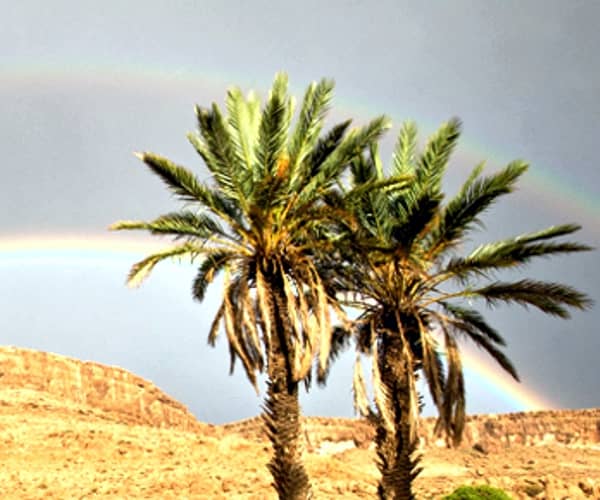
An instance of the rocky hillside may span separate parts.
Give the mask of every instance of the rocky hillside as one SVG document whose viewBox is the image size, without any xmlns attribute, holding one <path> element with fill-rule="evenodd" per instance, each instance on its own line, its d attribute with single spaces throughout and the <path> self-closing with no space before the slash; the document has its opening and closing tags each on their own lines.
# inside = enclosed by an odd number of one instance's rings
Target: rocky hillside
<svg viewBox="0 0 600 500">
<path fill-rule="evenodd" d="M 151 383 L 121 368 L 83 361 L 55 354 L 13 347 L 1 347 L 0 352 L 0 388 L 5 394 L 11 391 L 24 395 L 29 392 L 43 395 L 47 398 L 53 398 L 70 405 L 80 406 L 83 411 L 93 409 L 107 419 L 121 423 L 173 428 L 181 430 L 194 430 L 201 426 L 185 406 L 167 395 Z"/>
<path fill-rule="evenodd" d="M 562 410 L 472 415 L 468 416 L 463 437 L 462 448 L 474 447 L 487 451 L 500 451 L 512 446 L 537 446 L 553 444 L 574 447 L 600 446 L 600 409 Z M 317 449 L 337 443 L 348 443 L 348 446 L 368 447 L 374 436 L 374 429 L 365 421 L 356 419 L 308 417 L 303 422 L 309 449 Z M 434 433 L 436 418 L 423 418 L 420 424 L 421 449 L 442 448 L 446 447 L 446 441 Z M 224 429 L 241 434 L 248 438 L 264 438 L 260 416 L 224 425 Z"/>
<path fill-rule="evenodd" d="M 155 385 L 121 369 L 24 349 L 0 347 L 0 499 L 133 498 L 178 499 L 275 499 L 266 467 L 270 448 L 256 418 L 219 427 L 197 422 L 184 406 L 160 391 Z M 465 442 L 461 448 L 453 451 L 431 436 L 432 420 L 423 420 L 423 472 L 415 482 L 419 499 L 439 498 L 460 484 L 489 483 L 506 489 L 517 499 L 600 498 L 600 409 L 590 410 L 472 416 L 469 422 Z M 306 463 L 313 482 L 316 498 L 374 498 L 377 478 L 373 449 L 369 446 L 372 431 L 366 423 L 351 419 L 310 418 L 305 420 L 307 443 Z"/>
</svg>

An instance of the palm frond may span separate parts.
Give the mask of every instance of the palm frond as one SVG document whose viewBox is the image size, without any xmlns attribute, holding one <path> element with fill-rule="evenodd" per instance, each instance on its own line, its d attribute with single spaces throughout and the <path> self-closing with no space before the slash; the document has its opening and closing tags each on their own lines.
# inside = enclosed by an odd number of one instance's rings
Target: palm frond
<svg viewBox="0 0 600 500">
<path fill-rule="evenodd" d="M 403 248 L 405 252 L 410 253 L 413 243 L 417 238 L 432 222 L 437 213 L 439 205 L 441 201 L 441 195 L 433 191 L 424 191 L 418 199 L 409 207 L 408 211 L 392 228 L 391 233 L 395 243 Z"/>
<path fill-rule="evenodd" d="M 491 341 L 501 346 L 505 346 L 506 343 L 503 337 L 494 328 L 489 325 L 478 311 L 472 309 L 466 308 L 447 302 L 440 302 L 440 305 L 454 318 L 474 330 L 482 334 Z"/>
<path fill-rule="evenodd" d="M 229 281 L 229 273 L 225 272 L 224 294 L 223 303 L 224 307 L 223 320 L 230 350 L 230 374 L 234 372 L 235 361 L 236 357 L 240 359 L 249 380 L 258 394 L 259 390 L 257 385 L 256 372 L 260 365 L 252 349 L 250 349 L 243 334 L 243 328 L 236 316 L 236 310 L 233 304 L 233 299 L 236 295 L 235 288 L 239 286 L 241 279 Z"/>
<path fill-rule="evenodd" d="M 552 226 L 539 231 L 518 236 L 514 239 L 523 243 L 530 243 L 559 237 L 571 234 L 581 229 L 581 226 L 577 224 L 564 224 L 562 225 Z M 592 247 L 587 247 L 588 251 L 592 249 Z"/>
<path fill-rule="evenodd" d="M 397 176 L 412 175 L 415 170 L 415 166 L 417 142 L 417 136 L 418 130 L 415 122 L 411 121 L 405 121 L 402 125 L 395 147 L 392 158 L 393 162 L 393 167 L 392 174 Z"/>
<path fill-rule="evenodd" d="M 153 234 L 162 235 L 170 235 L 175 237 L 175 239 L 186 238 L 196 238 L 204 240 L 213 236 L 218 235 L 224 238 L 230 238 L 220 224 L 208 215 L 185 210 L 181 212 L 174 212 L 163 215 L 149 222 L 143 221 L 119 221 L 108 227 L 112 230 L 146 230 Z"/>
<path fill-rule="evenodd" d="M 202 248 L 187 242 L 177 246 L 167 248 L 164 250 L 151 255 L 145 258 L 132 266 L 127 278 L 127 284 L 131 287 L 138 287 L 158 263 L 169 258 L 177 257 L 185 255 L 189 255 L 192 261 L 198 255 L 204 252 Z"/>
<path fill-rule="evenodd" d="M 393 395 L 391 395 L 382 381 L 382 375 L 380 367 L 380 362 L 376 340 L 371 347 L 372 369 L 372 381 L 375 402 L 382 426 L 388 432 L 393 432 L 396 424 L 393 412 L 391 411 L 389 402 Z M 402 360 L 397 360 L 400 362 L 405 362 Z"/>
<path fill-rule="evenodd" d="M 218 251 L 207 255 L 199 267 L 192 285 L 192 295 L 194 299 L 200 302 L 204 301 L 206 289 L 211 284 L 218 273 L 227 263 L 234 255 L 231 251 L 227 251 Z"/>
<path fill-rule="evenodd" d="M 378 180 L 378 173 L 374 162 L 363 154 L 361 154 L 353 159 L 353 160 L 350 164 L 350 171 L 352 175 L 351 189 L 359 189 L 365 183 L 371 183 Z"/>
<path fill-rule="evenodd" d="M 484 164 L 478 165 L 464 184 L 460 191 L 447 205 L 443 210 L 437 227 L 433 228 L 429 239 L 428 252 L 432 257 L 458 244 L 466 233 L 472 230 L 475 225 L 481 225 L 479 215 L 492 205 L 499 196 L 512 192 L 518 179 L 527 170 L 528 166 L 525 162 L 517 161 L 511 163 L 501 171 L 491 176 L 478 178 Z"/>
<path fill-rule="evenodd" d="M 354 186 L 345 193 L 345 198 L 346 202 L 350 203 L 366 194 L 383 194 L 397 191 L 407 187 L 413 178 L 411 175 L 404 175 L 402 176 L 393 176 L 383 179 L 373 178 L 356 183 Z"/>
<path fill-rule="evenodd" d="M 141 160 L 158 176 L 163 180 L 168 187 L 184 201 L 198 201 L 204 204 L 206 200 L 208 188 L 202 185 L 194 175 L 187 169 L 159 155 L 152 153 L 146 152 L 144 153 L 135 153 L 135 156 Z"/>
<path fill-rule="evenodd" d="M 442 178 L 451 154 L 455 147 L 459 138 L 461 130 L 461 121 L 457 118 L 452 118 L 441 126 L 429 140 L 420 156 L 417 167 L 416 172 L 419 181 L 426 184 L 435 191 L 440 191 Z"/>
<path fill-rule="evenodd" d="M 339 146 L 343 140 L 348 129 L 351 124 L 351 120 L 346 120 L 336 125 L 323 136 L 320 137 L 310 154 L 306 163 L 311 169 L 305 177 L 304 182 L 302 185 L 295 187 L 298 188 L 303 187 L 319 170 L 322 164 Z"/>
<path fill-rule="evenodd" d="M 136 153 L 136 156 L 144 162 L 155 174 L 161 178 L 170 189 L 184 201 L 189 201 L 198 203 L 205 208 L 211 211 L 220 217 L 237 225 L 239 224 L 239 215 L 235 206 L 219 193 L 202 184 L 189 170 L 184 167 L 180 166 L 169 160 L 153 153 Z"/>
<path fill-rule="evenodd" d="M 330 342 L 329 358 L 326 364 L 326 369 L 322 371 L 317 370 L 317 383 L 321 386 L 325 386 L 330 372 L 330 368 L 333 362 L 335 362 L 341 355 L 344 352 L 349 348 L 351 339 L 351 333 L 345 328 L 341 326 L 337 326 L 332 329 L 331 341 Z"/>
<path fill-rule="evenodd" d="M 290 160 L 290 170 L 294 173 L 297 165 L 301 164 L 311 152 L 317 143 L 322 126 L 324 118 L 333 95 L 334 83 L 332 80 L 322 79 L 321 81 L 312 84 L 308 87 L 304 97 L 302 107 L 299 114 L 297 124 L 291 136 L 289 152 Z"/>
<path fill-rule="evenodd" d="M 465 257 L 457 257 L 450 259 L 443 272 L 463 280 L 473 274 L 483 275 L 505 268 L 517 267 L 526 264 L 536 257 L 547 257 L 553 255 L 588 251 L 592 248 L 583 244 L 572 242 L 555 243 L 551 242 L 537 242 L 550 238 L 553 232 L 564 233 L 565 229 L 562 225 L 542 232 L 521 236 L 479 246 L 472 253 Z"/>
<path fill-rule="evenodd" d="M 287 95 L 288 79 L 286 73 L 277 73 L 265 107 L 261 116 L 256 154 L 257 161 L 256 166 L 257 170 L 262 173 L 261 178 L 268 176 L 274 179 L 277 174 L 279 162 L 285 151 L 286 141 L 292 113 L 291 102 Z"/>
<path fill-rule="evenodd" d="M 495 345 L 490 341 L 489 337 L 483 335 L 479 329 L 475 328 L 472 324 L 462 321 L 450 320 L 449 324 L 454 330 L 464 334 L 467 338 L 476 344 L 480 348 L 486 351 L 502 368 L 505 371 L 513 377 L 516 381 L 520 381 L 516 368 L 504 353 Z"/>
<path fill-rule="evenodd" d="M 216 341 L 218 336 L 220 327 L 222 322 L 225 311 L 225 307 L 222 302 L 211 324 L 207 338 L 207 343 L 212 347 L 216 346 Z"/>
<path fill-rule="evenodd" d="M 239 88 L 234 87 L 228 90 L 226 102 L 228 113 L 228 121 L 230 137 L 237 159 L 238 163 L 241 167 L 241 173 L 243 173 L 251 179 L 256 159 L 255 145 L 258 141 L 258 137 L 260 124 L 260 101 L 254 92 L 250 92 L 246 100 Z M 251 191 L 250 187 L 243 189 L 247 197 Z"/>
<path fill-rule="evenodd" d="M 446 391 L 443 412 L 443 419 L 447 426 L 446 431 L 456 447 L 461 441 L 465 420 L 465 407 L 466 409 L 464 379 L 460 352 L 457 344 L 453 337 L 445 333 L 446 357 L 448 364 L 448 371 L 446 385 Z"/>
<path fill-rule="evenodd" d="M 203 150 L 196 148 L 203 157 L 207 166 L 223 192 L 235 199 L 243 196 L 239 189 L 238 180 L 245 170 L 245 163 L 240 164 L 229 131 L 230 130 L 217 105 L 213 103 L 212 107 L 208 109 L 197 106 L 196 110 L 200 132 L 209 155 L 204 155 Z M 194 146 L 201 141 L 191 141 Z"/>
<path fill-rule="evenodd" d="M 487 286 L 465 291 L 464 296 L 480 297 L 486 300 L 489 305 L 495 305 L 499 302 L 509 303 L 513 302 L 523 306 L 533 306 L 546 313 L 563 318 L 569 318 L 570 314 L 566 307 L 570 307 L 583 310 L 591 306 L 592 302 L 586 295 L 569 286 L 551 282 L 545 282 L 525 279 L 515 282 L 495 282 Z"/>
<path fill-rule="evenodd" d="M 432 400 L 439 410 L 442 405 L 445 382 L 445 377 L 443 364 L 441 359 L 437 350 L 437 346 L 430 334 L 427 327 L 419 321 L 420 338 L 420 342 L 422 353 L 422 367 Z"/>
<path fill-rule="evenodd" d="M 373 142 L 377 141 L 390 126 L 389 119 L 384 116 L 380 116 L 359 129 L 350 132 L 322 163 L 316 173 L 301 190 L 298 195 L 298 201 L 301 205 L 314 198 L 317 192 L 325 191 L 336 178 L 340 175 L 343 170 L 354 158 L 359 156 L 366 147 Z"/>
<path fill-rule="evenodd" d="M 373 412 L 370 406 L 366 388 L 366 384 L 361 361 L 359 353 L 357 354 L 354 366 L 352 392 L 353 390 L 353 403 L 355 411 L 357 414 L 363 417 L 368 418 Z"/>
</svg>

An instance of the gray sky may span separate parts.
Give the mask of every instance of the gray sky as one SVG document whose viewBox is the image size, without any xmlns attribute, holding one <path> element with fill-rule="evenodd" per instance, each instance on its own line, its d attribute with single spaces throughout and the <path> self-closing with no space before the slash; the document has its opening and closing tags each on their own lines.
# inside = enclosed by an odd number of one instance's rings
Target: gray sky
<svg viewBox="0 0 600 500">
<path fill-rule="evenodd" d="M 2 153 L 0 193 L 0 342 L 52 351 L 126 367 L 151 380 L 189 406 L 200 419 L 219 422 L 256 414 L 261 403 L 240 373 L 227 377 L 228 359 L 224 342 L 214 351 L 205 346 L 206 329 L 219 294 L 217 287 L 202 306 L 188 297 L 194 269 L 186 265 L 165 265 L 137 292 L 122 285 L 129 266 L 139 255 L 104 252 L 6 252 L 1 243 L 23 236 L 103 236 L 107 225 L 120 218 L 149 218 L 178 207 L 163 187 L 131 154 L 135 150 L 152 150 L 206 173 L 184 137 L 194 126 L 193 105 L 222 101 L 228 85 L 266 92 L 276 70 L 288 71 L 293 93 L 300 97 L 308 82 L 327 75 L 337 81 L 332 117 L 362 121 L 385 112 L 399 125 L 406 118 L 416 119 L 424 138 L 446 119 L 457 114 L 464 122 L 463 139 L 448 173 L 447 186 L 452 192 L 475 163 L 487 158 L 490 171 L 517 157 L 529 160 L 532 166 L 517 193 L 505 199 L 488 214 L 485 241 L 573 220 L 584 225 L 577 239 L 597 247 L 600 243 L 599 171 L 595 152 L 600 124 L 600 68 L 598 62 L 600 3 L 591 1 L 402 2 L 394 1 L 269 2 L 157 1 L 123 2 L 3 2 L 0 19 L 0 145 Z M 489 314 L 508 340 L 508 353 L 518 368 L 526 387 L 559 407 L 600 406 L 598 355 L 600 314 L 597 307 L 566 322 L 510 307 Z M 528 269 L 528 276 L 567 282 L 600 299 L 598 252 L 543 262 Z M 328 390 L 314 390 L 303 402 L 306 413 L 350 415 L 350 356 L 336 366 Z M 469 411 L 502 411 L 519 408 L 474 374 L 468 375 Z M 397 131 L 397 126 L 385 142 L 386 158 Z"/>
</svg>

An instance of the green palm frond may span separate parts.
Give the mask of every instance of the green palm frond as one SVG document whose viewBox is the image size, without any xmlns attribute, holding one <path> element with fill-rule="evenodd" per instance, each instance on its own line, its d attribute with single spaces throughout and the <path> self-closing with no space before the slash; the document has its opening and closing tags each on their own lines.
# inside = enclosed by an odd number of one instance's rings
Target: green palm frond
<svg viewBox="0 0 600 500">
<path fill-rule="evenodd" d="M 504 371 L 512 376 L 516 381 L 520 381 L 516 368 L 508 358 L 497 346 L 493 344 L 487 336 L 482 335 L 480 330 L 473 327 L 473 325 L 463 321 L 455 321 L 451 320 L 450 325 L 457 331 L 462 333 L 479 347 L 487 352 L 500 366 Z"/>
<path fill-rule="evenodd" d="M 296 186 L 296 190 L 300 189 L 316 175 L 320 169 L 323 163 L 341 144 L 351 124 L 351 120 L 346 120 L 332 127 L 325 135 L 320 137 L 310 154 L 306 163 L 311 169 L 305 177 L 300 185 Z"/>
<path fill-rule="evenodd" d="M 479 177 L 483 164 L 478 165 L 467 180 L 460 191 L 447 205 L 442 211 L 438 225 L 432 231 L 429 237 L 428 251 L 432 257 L 457 245 L 466 233 L 473 229 L 474 225 L 481 225 L 479 215 L 483 212 L 500 196 L 512 192 L 516 182 L 529 166 L 525 162 L 515 161 L 497 173 L 488 177 Z"/>
<path fill-rule="evenodd" d="M 401 213 L 399 223 L 395 224 L 391 233 L 394 239 L 394 244 L 402 246 L 406 254 L 410 252 L 414 241 L 425 229 L 429 227 L 437 213 L 441 200 L 441 195 L 433 191 L 425 191 L 419 197 L 409 208 L 409 212 Z M 394 208 L 399 209 L 398 204 L 394 204 Z"/>
<path fill-rule="evenodd" d="M 246 172 L 248 176 L 252 176 L 256 159 L 255 145 L 258 141 L 259 130 L 260 126 L 260 101 L 254 92 L 250 92 L 245 100 L 240 88 L 235 87 L 230 89 L 227 94 L 226 104 L 229 116 L 228 121 L 231 141 L 237 158 L 237 162 L 242 172 Z M 244 192 L 249 195 L 251 191 L 245 188 Z"/>
<path fill-rule="evenodd" d="M 482 315 L 476 310 L 441 301 L 439 304 L 456 320 L 464 324 L 469 328 L 480 333 L 481 334 L 491 341 L 501 346 L 505 346 L 506 342 L 499 332 L 486 322 Z"/>
<path fill-rule="evenodd" d="M 200 202 L 204 204 L 206 202 L 208 189 L 200 183 L 196 177 L 187 169 L 161 156 L 151 153 L 136 153 L 136 157 L 143 161 L 151 170 L 165 182 L 170 189 L 184 201 Z"/>
<path fill-rule="evenodd" d="M 363 150 L 373 142 L 378 140 L 381 136 L 389 127 L 390 123 L 387 117 L 382 116 L 373 120 L 360 129 L 351 131 L 331 153 L 324 160 L 320 165 L 314 176 L 303 186 L 298 195 L 298 202 L 301 206 L 309 200 L 328 189 L 332 182 L 340 176 L 343 171 L 354 159 L 362 154 Z"/>
<path fill-rule="evenodd" d="M 536 237 L 536 234 L 546 234 L 546 232 L 525 235 L 479 246 L 472 253 L 465 257 L 457 257 L 450 259 L 443 272 L 462 280 L 474 274 L 485 276 L 491 272 L 495 272 L 503 268 L 517 267 L 529 263 L 534 257 L 546 257 L 554 255 L 586 251 L 592 250 L 589 246 L 573 242 L 554 243 L 550 242 L 536 242 L 543 239 L 547 239 L 552 236 Z M 551 233 L 554 228 L 550 228 L 547 233 Z M 555 229 L 561 230 L 562 226 Z"/>
<path fill-rule="evenodd" d="M 188 242 L 183 244 L 167 248 L 164 250 L 151 255 L 145 258 L 132 266 L 127 278 L 127 284 L 131 287 L 138 287 L 158 263 L 164 260 L 175 257 L 180 257 L 186 255 L 192 260 L 203 252 L 203 248 Z"/>
<path fill-rule="evenodd" d="M 393 161 L 393 167 L 392 174 L 398 176 L 414 174 L 416 162 L 417 136 L 418 130 L 415 122 L 411 121 L 407 121 L 402 124 L 392 157 Z"/>
<path fill-rule="evenodd" d="M 360 189 L 360 186 L 368 182 L 373 182 L 379 179 L 374 162 L 370 158 L 366 158 L 365 155 L 355 157 L 350 164 L 350 171 L 352 175 L 352 180 L 351 189 Z"/>
<path fill-rule="evenodd" d="M 189 170 L 159 155 L 152 153 L 137 153 L 136 156 L 140 159 L 158 176 L 162 179 L 172 192 L 180 197 L 183 201 L 199 203 L 204 208 L 211 211 L 220 217 L 228 221 L 239 223 L 239 213 L 235 206 L 219 193 L 202 184 Z"/>
<path fill-rule="evenodd" d="M 583 310 L 591 306 L 592 302 L 586 295 L 569 286 L 563 284 L 525 279 L 514 282 L 495 282 L 489 285 L 479 288 L 465 291 L 463 295 L 467 297 L 479 297 L 485 299 L 489 305 L 495 305 L 500 302 L 509 303 L 514 303 L 524 306 L 533 306 L 548 314 L 564 318 L 571 317 L 566 306 Z"/>
<path fill-rule="evenodd" d="M 581 226 L 577 224 L 564 224 L 562 225 L 552 226 L 539 231 L 518 236 L 515 239 L 520 242 L 524 243 L 528 243 L 546 240 L 571 234 L 580 230 Z M 592 247 L 586 247 L 587 250 L 592 250 Z"/>
<path fill-rule="evenodd" d="M 451 154 L 457 144 L 461 130 L 461 121 L 457 118 L 453 118 L 442 125 L 434 135 L 429 140 L 420 156 L 416 171 L 419 181 L 428 185 L 430 190 L 441 191 L 441 182 Z"/>
<path fill-rule="evenodd" d="M 387 178 L 381 179 L 374 177 L 364 181 L 355 183 L 346 193 L 345 198 L 347 202 L 351 203 L 355 201 L 356 199 L 365 195 L 379 195 L 383 192 L 384 194 L 396 191 L 401 191 L 409 185 L 413 177 L 408 175 L 402 176 L 391 176 Z"/>
<path fill-rule="evenodd" d="M 232 199 L 243 201 L 246 194 L 240 187 L 240 181 L 247 172 L 245 164 L 239 162 L 232 139 L 229 132 L 229 128 L 217 105 L 213 104 L 210 110 L 196 105 L 196 111 L 200 135 L 188 133 L 188 139 L 202 158 L 213 176 L 223 194 Z"/>
<path fill-rule="evenodd" d="M 310 85 L 305 94 L 296 126 L 291 136 L 289 152 L 290 160 L 289 170 L 294 172 L 297 166 L 303 163 L 310 154 L 316 145 L 323 125 L 323 122 L 333 95 L 334 82 L 331 80 L 323 79 L 317 83 Z M 295 179 L 292 179 L 293 185 L 296 185 Z"/>
<path fill-rule="evenodd" d="M 255 167 L 263 179 L 268 176 L 274 179 L 277 175 L 279 161 L 286 152 L 286 142 L 292 114 L 292 103 L 287 94 L 288 79 L 286 73 L 277 73 L 268 100 L 261 116 L 256 153 L 257 162 Z"/>
<path fill-rule="evenodd" d="M 112 230 L 146 230 L 153 234 L 160 235 L 172 235 L 175 239 L 186 238 L 196 238 L 205 240 L 214 236 L 218 236 L 229 239 L 230 237 L 216 220 L 208 215 L 204 214 L 200 214 L 187 210 L 180 212 L 174 212 L 160 216 L 152 221 L 147 222 L 143 221 L 119 221 L 108 227 Z"/>
</svg>

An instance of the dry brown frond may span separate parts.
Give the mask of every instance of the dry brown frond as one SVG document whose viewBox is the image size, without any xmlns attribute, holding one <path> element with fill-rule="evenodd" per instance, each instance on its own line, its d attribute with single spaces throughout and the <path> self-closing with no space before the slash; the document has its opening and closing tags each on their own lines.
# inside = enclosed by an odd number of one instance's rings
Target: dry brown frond
<svg viewBox="0 0 600 500">
<path fill-rule="evenodd" d="M 249 358 L 246 346 L 243 339 L 241 339 L 240 330 L 236 330 L 240 325 L 236 321 L 236 312 L 229 300 L 231 284 L 229 280 L 229 273 L 226 269 L 224 283 L 224 315 L 225 329 L 230 346 L 242 362 L 248 378 L 254 387 L 258 395 L 259 392 L 255 372 L 256 366 Z M 233 369 L 233 363 L 231 368 Z"/>
<path fill-rule="evenodd" d="M 292 327 L 292 332 L 297 343 L 300 340 L 302 336 L 301 326 L 299 324 L 298 312 L 296 296 L 294 293 L 290 280 L 287 275 L 282 272 L 282 278 L 287 308 L 287 312 L 289 317 L 289 321 Z"/>
<path fill-rule="evenodd" d="M 258 266 L 256 268 L 256 285 L 258 304 L 258 308 L 259 314 L 264 325 L 264 332 L 263 332 L 267 349 L 268 352 L 273 332 L 272 317 L 272 306 L 270 302 L 267 286 L 263 275 Z"/>
<path fill-rule="evenodd" d="M 395 428 L 394 421 L 394 416 L 390 412 L 388 404 L 389 395 L 386 392 L 385 387 L 382 381 L 379 366 L 379 361 L 378 350 L 376 341 L 374 341 L 371 346 L 372 358 L 372 372 L 374 397 L 381 420 L 381 425 L 383 425 L 387 432 L 393 433 Z M 371 337 L 375 338 L 375 334 Z"/>
<path fill-rule="evenodd" d="M 219 329 L 221 321 L 224 315 L 224 304 L 222 303 L 219 308 L 212 322 L 209 333 L 208 337 L 208 341 L 209 345 L 214 346 L 219 333 Z"/>
<path fill-rule="evenodd" d="M 370 414 L 370 409 L 362 364 L 360 358 L 360 354 L 357 354 L 354 367 L 353 384 L 353 400 L 355 411 L 360 415 L 367 418 Z"/>
<path fill-rule="evenodd" d="M 315 284 L 316 298 L 317 302 L 316 307 L 318 314 L 319 332 L 320 336 L 319 359 L 319 370 L 321 373 L 325 373 L 331 348 L 331 327 L 328 306 L 328 298 L 322 283 L 318 276 L 315 274 Z"/>
</svg>

